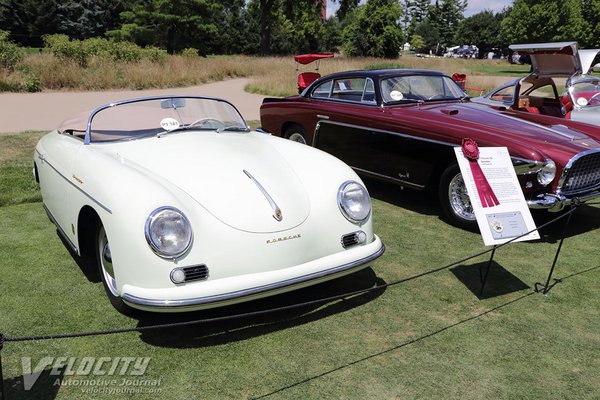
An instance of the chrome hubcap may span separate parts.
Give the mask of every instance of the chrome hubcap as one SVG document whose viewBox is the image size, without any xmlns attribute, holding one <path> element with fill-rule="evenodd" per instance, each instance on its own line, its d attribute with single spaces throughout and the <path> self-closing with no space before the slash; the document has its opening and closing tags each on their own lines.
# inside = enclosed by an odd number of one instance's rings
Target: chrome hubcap
<svg viewBox="0 0 600 400">
<path fill-rule="evenodd" d="M 306 140 L 304 138 L 302 134 L 295 132 L 289 136 L 289 140 L 291 140 L 302 144 L 306 144 Z"/>
<path fill-rule="evenodd" d="M 117 297 L 116 282 L 114 278 L 114 273 L 111 254 L 110 247 L 106 234 L 104 227 L 102 227 L 99 234 L 98 246 L 99 250 L 100 258 L 100 265 L 104 280 L 111 293 Z"/>
<path fill-rule="evenodd" d="M 461 174 L 459 173 L 453 177 L 453 178 L 450 182 L 448 190 L 449 202 L 452 209 L 455 214 L 462 219 L 470 221 L 476 220 L 473 208 L 464 182 Z"/>
</svg>

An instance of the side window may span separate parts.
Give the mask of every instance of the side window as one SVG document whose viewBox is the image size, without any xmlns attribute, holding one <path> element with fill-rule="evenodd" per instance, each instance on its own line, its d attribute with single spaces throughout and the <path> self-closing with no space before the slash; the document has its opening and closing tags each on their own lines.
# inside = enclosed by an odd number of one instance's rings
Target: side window
<svg viewBox="0 0 600 400">
<path fill-rule="evenodd" d="M 491 100 L 501 102 L 512 102 L 513 100 L 514 93 L 515 89 L 515 86 L 509 86 L 509 87 L 499 90 L 491 95 L 490 98 Z"/>
<path fill-rule="evenodd" d="M 365 88 L 366 78 L 352 78 L 350 79 L 341 79 L 335 80 L 332 93 L 331 98 L 347 101 L 361 102 L 362 98 Z"/>
<path fill-rule="evenodd" d="M 313 91 L 311 95 L 311 97 L 316 98 L 328 98 L 330 94 L 332 85 L 332 81 L 330 80 L 329 80 L 316 87 Z"/>
<path fill-rule="evenodd" d="M 367 78 L 362 100 L 363 103 L 374 104 L 376 103 L 375 97 L 375 93 L 374 84 L 372 80 Z"/>
<path fill-rule="evenodd" d="M 543 98 L 556 99 L 555 91 L 553 86 L 551 85 L 545 85 L 534 89 L 534 90 L 528 93 L 528 95 L 534 97 Z"/>
</svg>

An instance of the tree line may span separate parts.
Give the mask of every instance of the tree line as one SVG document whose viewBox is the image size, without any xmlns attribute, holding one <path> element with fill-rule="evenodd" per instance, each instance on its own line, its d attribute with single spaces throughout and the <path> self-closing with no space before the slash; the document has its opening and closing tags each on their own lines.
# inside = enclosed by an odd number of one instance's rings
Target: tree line
<svg viewBox="0 0 600 400">
<path fill-rule="evenodd" d="M 511 5 L 499 12 L 483 11 L 469 17 L 463 16 L 468 0 L 367 0 L 364 4 L 357 0 L 336 0 L 338 9 L 334 16 L 324 19 L 322 0 L 30 0 L 0 0 L 0 31 L 7 31 L 11 41 L 30 47 L 42 47 L 45 35 L 64 34 L 73 39 L 102 38 L 117 42 L 133 42 L 139 46 L 164 49 L 171 54 L 192 48 L 200 55 L 219 54 L 246 54 L 261 55 L 343 50 L 345 54 L 352 56 L 397 57 L 404 43 L 409 42 L 416 51 L 441 54 L 446 47 L 465 44 L 476 45 L 482 54 L 493 49 L 504 49 L 512 43 L 576 40 L 583 47 L 600 47 L 600 0 L 514 0 Z"/>
</svg>

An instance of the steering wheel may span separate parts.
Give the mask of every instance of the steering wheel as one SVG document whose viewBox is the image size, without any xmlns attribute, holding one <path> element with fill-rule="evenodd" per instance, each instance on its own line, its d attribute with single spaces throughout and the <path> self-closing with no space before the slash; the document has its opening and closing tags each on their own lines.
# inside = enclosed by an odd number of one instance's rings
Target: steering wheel
<svg viewBox="0 0 600 400">
<path fill-rule="evenodd" d="M 226 126 L 222 121 L 212 118 L 201 118 L 189 124 L 190 127 L 196 126 L 200 128 L 202 128 L 206 126 L 204 125 L 210 125 L 206 128 L 214 129 L 225 128 Z"/>
<path fill-rule="evenodd" d="M 600 92 L 598 92 L 591 96 L 589 100 L 588 99 L 588 104 L 592 103 L 592 101 L 596 102 L 596 103 L 600 102 L 600 98 L 597 98 L 600 96 Z"/>
</svg>

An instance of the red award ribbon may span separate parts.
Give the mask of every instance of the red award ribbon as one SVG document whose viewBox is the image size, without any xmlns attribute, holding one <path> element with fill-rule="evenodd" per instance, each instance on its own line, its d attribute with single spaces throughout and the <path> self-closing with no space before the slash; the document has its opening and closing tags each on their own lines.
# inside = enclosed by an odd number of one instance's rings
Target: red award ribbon
<svg viewBox="0 0 600 400">
<path fill-rule="evenodd" d="M 479 153 L 478 145 L 474 140 L 466 138 L 462 140 L 462 149 L 463 155 L 468 159 L 469 163 L 480 200 L 483 208 L 492 207 L 500 204 L 498 200 L 478 163 Z"/>
</svg>

